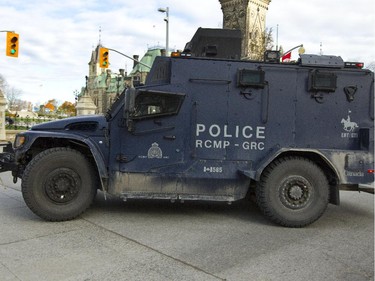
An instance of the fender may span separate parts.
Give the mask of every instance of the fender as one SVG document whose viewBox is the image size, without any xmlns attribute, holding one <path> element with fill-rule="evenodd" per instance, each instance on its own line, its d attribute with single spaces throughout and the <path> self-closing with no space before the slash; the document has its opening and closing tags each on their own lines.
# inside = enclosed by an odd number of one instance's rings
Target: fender
<svg viewBox="0 0 375 281">
<path fill-rule="evenodd" d="M 282 148 L 274 153 L 270 154 L 261 162 L 255 167 L 251 170 L 243 170 L 239 172 L 255 181 L 259 181 L 262 174 L 265 168 L 272 162 L 276 159 L 284 155 L 295 155 L 297 154 L 303 156 L 307 156 L 309 159 L 308 155 L 316 155 L 324 161 L 329 167 L 337 177 L 340 183 L 346 180 L 342 177 L 343 173 L 340 173 L 326 155 L 319 150 L 313 149 L 294 149 Z"/>
<path fill-rule="evenodd" d="M 105 138 L 101 137 L 95 138 L 96 142 L 91 138 L 82 135 L 76 134 L 69 134 L 57 132 L 39 131 L 27 131 L 18 135 L 20 136 L 26 136 L 26 141 L 22 146 L 15 148 L 15 157 L 16 161 L 22 158 L 25 153 L 29 150 L 32 149 L 36 141 L 44 138 L 53 139 L 63 139 L 77 143 L 84 143 L 89 148 L 92 155 L 95 161 L 99 174 L 101 178 L 108 178 L 108 172 L 106 166 L 106 156 L 109 149 Z"/>
<path fill-rule="evenodd" d="M 374 156 L 368 151 L 353 151 L 329 149 L 297 149 L 295 148 L 291 149 L 283 148 L 272 154 L 271 154 L 251 170 L 238 171 L 253 180 L 259 181 L 264 169 L 273 161 L 277 158 L 284 156 L 297 155 L 311 159 L 313 161 L 319 159 L 320 163 L 324 163 L 325 167 L 321 167 L 330 169 L 337 180 L 337 185 L 355 184 L 350 176 L 350 171 L 354 170 L 358 171 L 362 170 L 364 175 L 361 180 L 361 184 L 372 184 L 373 180 L 371 176 L 367 176 L 365 172 L 368 169 L 372 169 L 374 160 Z M 359 158 L 363 162 L 357 161 Z M 362 163 L 360 167 L 357 163 Z"/>
</svg>

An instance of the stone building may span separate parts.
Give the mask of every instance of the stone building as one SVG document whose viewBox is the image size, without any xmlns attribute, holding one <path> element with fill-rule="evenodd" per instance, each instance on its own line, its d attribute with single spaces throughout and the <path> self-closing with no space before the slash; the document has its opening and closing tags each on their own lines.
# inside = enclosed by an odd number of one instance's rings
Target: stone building
<svg viewBox="0 0 375 281">
<path fill-rule="evenodd" d="M 86 78 L 86 86 L 82 88 L 81 92 L 78 97 L 77 108 L 80 108 L 80 115 L 88 114 L 86 108 L 89 108 L 90 114 L 93 110 L 95 114 L 104 114 L 116 99 L 123 91 L 127 87 L 144 83 L 150 68 L 145 66 L 146 65 L 151 66 L 156 56 L 164 55 L 165 51 L 162 49 L 157 47 L 149 49 L 140 61 L 141 63 L 134 62 L 133 69 L 129 75 L 121 68 L 118 73 L 113 73 L 111 69 L 104 69 L 99 67 L 99 48 L 102 46 L 99 44 L 92 52 L 89 64 L 89 74 Z M 139 56 L 134 56 L 134 60 L 139 60 Z M 92 102 L 88 99 L 91 98 Z M 95 105 L 96 109 L 92 106 Z"/>
<path fill-rule="evenodd" d="M 144 55 L 140 61 L 141 63 L 134 62 L 133 69 L 130 73 L 129 76 L 133 78 L 132 79 L 134 85 L 139 84 L 144 84 L 148 73 L 149 73 L 150 68 L 146 66 L 151 66 L 157 56 L 165 56 L 165 49 L 164 49 L 157 47 L 152 47 L 154 48 L 149 48 L 145 55 Z M 138 60 L 139 58 L 138 56 L 134 56 L 134 59 Z"/>
<path fill-rule="evenodd" d="M 82 105 L 79 100 L 85 96 L 86 96 L 85 100 L 87 101 L 87 96 L 91 97 L 92 100 L 96 107 L 95 113 L 98 114 L 105 113 L 110 106 L 114 101 L 121 93 L 125 88 L 128 81 L 129 84 L 129 79 L 123 69 L 119 69 L 119 73 L 114 73 L 109 69 L 104 69 L 100 68 L 99 63 L 99 48 L 102 46 L 99 44 L 96 49 L 92 51 L 91 58 L 89 65 L 89 74 L 86 78 L 86 87 L 83 88 L 79 98 L 78 104 L 79 102 L 81 107 Z"/>
<path fill-rule="evenodd" d="M 228 29 L 237 29 L 241 30 L 243 38 L 242 43 L 242 58 L 253 59 L 262 59 L 262 56 L 265 49 L 265 32 L 266 16 L 269 4 L 270 4 L 271 0 L 218 0 L 220 1 L 223 13 L 223 28 Z"/>
</svg>

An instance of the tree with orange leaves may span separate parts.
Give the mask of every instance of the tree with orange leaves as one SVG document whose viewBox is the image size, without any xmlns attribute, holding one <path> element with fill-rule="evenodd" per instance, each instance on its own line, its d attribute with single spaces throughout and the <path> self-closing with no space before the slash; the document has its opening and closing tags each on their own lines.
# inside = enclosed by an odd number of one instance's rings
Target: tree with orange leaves
<svg viewBox="0 0 375 281">
<path fill-rule="evenodd" d="M 58 111 L 69 116 L 75 116 L 76 114 L 76 110 L 74 104 L 68 101 L 65 101 L 62 105 L 58 107 Z"/>
</svg>

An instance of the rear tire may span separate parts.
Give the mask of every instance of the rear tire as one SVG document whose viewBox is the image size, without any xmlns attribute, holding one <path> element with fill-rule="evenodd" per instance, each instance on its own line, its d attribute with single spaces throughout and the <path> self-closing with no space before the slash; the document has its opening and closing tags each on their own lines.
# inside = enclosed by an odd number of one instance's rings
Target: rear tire
<svg viewBox="0 0 375 281">
<path fill-rule="evenodd" d="M 329 199 L 329 185 L 326 177 L 323 171 L 314 163 L 307 159 L 299 157 L 288 157 L 279 159 L 270 164 L 266 169 L 263 174 L 260 181 L 257 185 L 256 192 L 257 204 L 265 215 L 270 219 L 280 225 L 290 227 L 302 227 L 312 223 L 321 217 L 327 207 Z"/>
<path fill-rule="evenodd" d="M 35 214 L 44 219 L 50 221 L 63 221 L 73 219 L 83 213 L 91 204 L 96 194 L 99 180 L 96 170 L 83 154 L 75 150 L 68 148 L 53 148 L 44 151 L 39 154 L 29 163 L 24 172 L 22 179 L 22 191 L 23 197 L 27 205 Z"/>
</svg>

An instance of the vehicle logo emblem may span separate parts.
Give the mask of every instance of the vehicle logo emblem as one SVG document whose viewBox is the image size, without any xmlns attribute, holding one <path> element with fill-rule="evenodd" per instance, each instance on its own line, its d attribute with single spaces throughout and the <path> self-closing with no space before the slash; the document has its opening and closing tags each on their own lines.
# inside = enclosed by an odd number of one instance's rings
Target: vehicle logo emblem
<svg viewBox="0 0 375 281">
<path fill-rule="evenodd" d="M 349 111 L 349 113 L 346 120 L 345 118 L 344 120 L 344 117 L 341 121 L 341 124 L 343 124 L 343 129 L 348 132 L 353 132 L 357 127 L 358 129 L 358 124 L 356 122 L 352 122 L 350 116 L 351 111 Z"/>
<path fill-rule="evenodd" d="M 158 158 L 158 159 L 162 158 L 162 151 L 159 147 L 158 143 L 154 142 L 156 143 L 153 143 L 151 147 L 148 151 L 148 158 Z"/>
</svg>

